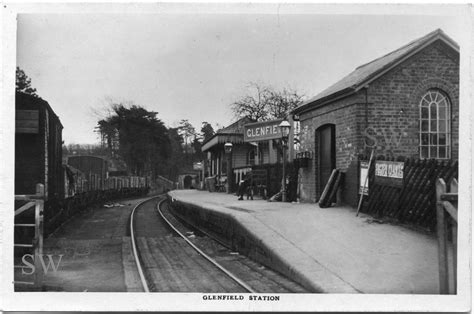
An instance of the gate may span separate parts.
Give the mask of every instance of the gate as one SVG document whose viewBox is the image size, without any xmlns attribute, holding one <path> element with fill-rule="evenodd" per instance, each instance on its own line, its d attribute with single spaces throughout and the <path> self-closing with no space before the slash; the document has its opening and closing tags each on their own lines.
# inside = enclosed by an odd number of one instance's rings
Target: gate
<svg viewBox="0 0 474 314">
<path fill-rule="evenodd" d="M 456 294 L 457 286 L 457 236 L 458 214 L 457 204 L 458 198 L 458 184 L 455 178 L 450 183 L 449 193 L 445 181 L 441 178 L 439 178 L 436 183 L 436 202 L 437 224 L 438 249 L 439 269 L 439 276 L 440 294 Z M 452 262 L 450 268 L 449 257 L 449 245 L 448 241 L 449 227 L 451 228 L 452 248 Z M 450 288 L 450 283 L 452 284 Z"/>
<path fill-rule="evenodd" d="M 30 285 L 38 288 L 41 287 L 42 279 L 41 265 L 38 256 L 43 255 L 43 220 L 45 193 L 43 184 L 36 184 L 36 194 L 30 195 L 15 195 L 15 201 L 21 202 L 25 203 L 21 207 L 15 210 L 15 218 L 14 229 L 15 237 L 14 241 L 15 255 L 15 260 L 17 260 L 17 254 L 23 255 L 28 250 L 34 257 L 35 271 L 33 275 L 34 278 L 29 280 L 22 279 L 16 280 L 19 276 L 15 270 L 15 276 L 14 285 Z M 14 268 L 22 270 L 27 266 L 15 264 Z M 32 212 L 30 209 L 34 207 L 34 214 L 32 218 Z M 34 232 L 35 233 L 27 232 L 33 228 Z"/>
</svg>

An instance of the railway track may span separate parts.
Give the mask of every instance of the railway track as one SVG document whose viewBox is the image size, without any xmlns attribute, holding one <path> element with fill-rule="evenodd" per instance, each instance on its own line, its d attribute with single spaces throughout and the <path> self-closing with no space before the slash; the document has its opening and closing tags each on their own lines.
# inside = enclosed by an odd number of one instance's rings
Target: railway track
<svg viewBox="0 0 474 314">
<path fill-rule="evenodd" d="M 232 251 L 198 231 L 190 228 L 173 216 L 165 198 L 158 196 L 145 201 L 137 205 L 132 211 L 130 221 L 130 228 L 133 253 L 143 287 L 146 292 L 199 292 L 256 293 L 276 293 L 307 292 L 303 287 L 275 272 L 237 253 Z"/>
</svg>

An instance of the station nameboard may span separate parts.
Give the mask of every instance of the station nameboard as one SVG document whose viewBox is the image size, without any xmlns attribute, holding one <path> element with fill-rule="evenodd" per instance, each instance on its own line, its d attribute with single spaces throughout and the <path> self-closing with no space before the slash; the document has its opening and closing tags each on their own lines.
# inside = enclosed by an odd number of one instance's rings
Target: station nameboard
<svg viewBox="0 0 474 314">
<path fill-rule="evenodd" d="M 385 161 L 376 161 L 375 168 L 375 182 L 382 185 L 401 186 L 403 185 L 404 162 Z"/>
<path fill-rule="evenodd" d="M 244 127 L 244 142 L 252 142 L 268 140 L 273 139 L 277 139 L 281 138 L 281 131 L 278 125 L 284 120 L 280 119 L 276 120 L 246 124 Z"/>
</svg>

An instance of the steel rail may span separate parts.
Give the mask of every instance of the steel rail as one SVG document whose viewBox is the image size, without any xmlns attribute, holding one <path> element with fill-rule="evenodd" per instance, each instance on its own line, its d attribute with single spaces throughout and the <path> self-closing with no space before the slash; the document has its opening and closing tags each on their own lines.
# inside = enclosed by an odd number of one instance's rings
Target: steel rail
<svg viewBox="0 0 474 314">
<path fill-rule="evenodd" d="M 153 197 L 148 199 L 147 199 L 137 204 L 133 209 L 130 218 L 130 232 L 132 245 L 132 249 L 135 261 L 138 271 L 142 285 L 145 291 L 146 292 L 150 292 L 147 281 L 146 280 L 138 255 L 137 247 L 136 245 L 134 231 L 134 214 L 136 209 L 143 204 L 157 197 Z"/>
<path fill-rule="evenodd" d="M 202 256 L 210 262 L 229 277 L 235 281 L 239 285 L 249 292 L 252 293 L 258 293 L 236 276 L 228 270 L 223 267 L 216 261 L 201 250 L 195 245 L 184 235 L 164 216 L 160 209 L 161 205 L 167 199 L 162 199 L 157 203 L 156 209 L 159 214 L 166 223 L 180 236 L 195 250 Z"/>
</svg>

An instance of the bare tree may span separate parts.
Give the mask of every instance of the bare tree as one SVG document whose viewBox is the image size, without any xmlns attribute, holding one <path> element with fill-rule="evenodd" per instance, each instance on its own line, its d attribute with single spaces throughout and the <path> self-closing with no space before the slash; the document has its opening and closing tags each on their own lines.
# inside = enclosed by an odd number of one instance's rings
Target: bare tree
<svg viewBox="0 0 474 314">
<path fill-rule="evenodd" d="M 267 100 L 270 96 L 270 89 L 266 87 L 261 86 L 254 82 L 250 82 L 248 87 L 251 91 L 249 95 L 244 96 L 242 99 L 238 100 L 231 104 L 231 108 L 237 118 L 247 117 L 255 121 L 260 121 L 267 120 L 268 116 L 267 104 Z"/>
<path fill-rule="evenodd" d="M 297 107 L 303 100 L 303 95 L 298 94 L 297 92 L 293 90 L 284 89 L 281 91 L 277 91 L 271 90 L 269 99 L 267 101 L 267 108 L 269 117 L 273 119 L 285 118 L 287 114 Z"/>
<path fill-rule="evenodd" d="M 298 94 L 295 90 L 285 89 L 281 91 L 277 91 L 270 87 L 263 86 L 253 82 L 250 82 L 248 86 L 250 93 L 239 100 L 231 104 L 231 108 L 237 118 L 247 117 L 255 121 L 263 121 L 282 118 L 286 117 L 287 114 L 301 103 L 303 99 L 303 95 Z"/>
</svg>

